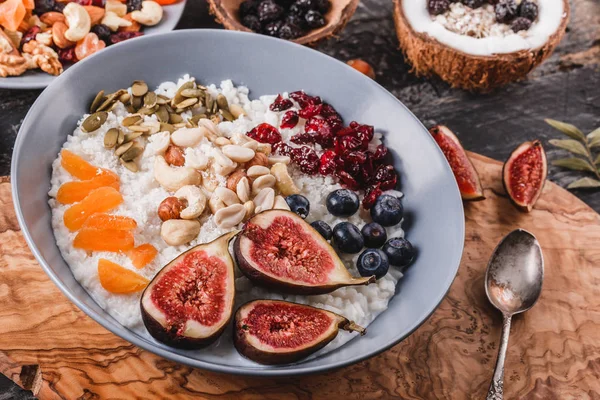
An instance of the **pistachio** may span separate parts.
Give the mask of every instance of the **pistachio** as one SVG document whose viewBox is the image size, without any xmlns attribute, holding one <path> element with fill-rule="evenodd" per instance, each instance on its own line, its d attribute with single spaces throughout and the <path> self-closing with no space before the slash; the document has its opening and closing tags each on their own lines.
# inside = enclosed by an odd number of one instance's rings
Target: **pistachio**
<svg viewBox="0 0 600 400">
<path fill-rule="evenodd" d="M 228 206 L 234 204 L 239 204 L 240 200 L 235 192 L 225 187 L 221 186 L 218 186 L 214 191 L 214 195 L 218 196 L 223 202 L 224 204 Z"/>
<path fill-rule="evenodd" d="M 229 110 L 233 117 L 236 119 L 243 115 L 247 115 L 244 109 L 239 105 L 235 104 L 231 104 L 229 107 Z"/>
<path fill-rule="evenodd" d="M 255 154 L 254 150 L 246 148 L 241 146 L 235 145 L 227 145 L 222 148 L 223 153 L 230 159 L 235 162 L 241 163 L 249 161 L 254 158 Z"/>
<path fill-rule="evenodd" d="M 137 97 L 142 97 L 148 92 L 148 88 L 147 84 L 143 81 L 137 81 L 137 80 L 132 83 L 131 90 L 132 94 Z"/>
<path fill-rule="evenodd" d="M 300 189 L 296 186 L 289 173 L 285 164 L 281 163 L 275 163 L 271 168 L 271 174 L 275 177 L 277 189 L 285 196 L 296 194 L 300 193 Z"/>
<path fill-rule="evenodd" d="M 200 232 L 201 224 L 196 220 L 170 219 L 162 223 L 160 233 L 163 240 L 170 246 L 176 246 L 188 243 L 196 238 Z"/>
<path fill-rule="evenodd" d="M 95 131 L 101 127 L 106 121 L 108 117 L 108 113 L 103 111 L 102 111 L 89 115 L 83 122 L 81 126 L 83 132 L 89 133 Z"/>
<path fill-rule="evenodd" d="M 104 95 L 104 90 L 101 90 L 96 96 L 92 102 L 90 106 L 90 113 L 92 113 L 96 112 L 100 105 L 104 102 L 106 98 Z"/>
<path fill-rule="evenodd" d="M 136 143 L 132 146 L 121 155 L 121 160 L 126 161 L 131 161 L 133 160 L 142 154 L 144 150 L 143 146 L 137 143 Z"/>
<path fill-rule="evenodd" d="M 269 210 L 273 208 L 275 196 L 275 192 L 273 188 L 268 187 L 260 190 L 253 200 L 255 204 L 255 213 L 259 213 L 263 211 Z"/>
<path fill-rule="evenodd" d="M 120 158 L 119 160 L 122 165 L 126 168 L 132 172 L 137 172 L 138 170 L 138 168 L 137 164 L 133 161 L 126 161 Z"/>
<path fill-rule="evenodd" d="M 119 134 L 119 130 L 116 128 L 112 128 L 107 131 L 107 132 L 104 137 L 104 147 L 108 149 L 111 149 L 115 147 L 117 143 Z"/>
<path fill-rule="evenodd" d="M 116 102 L 122 94 L 126 93 L 126 90 L 122 89 L 117 90 L 119 91 L 107 95 L 103 103 L 100 105 L 96 111 L 105 111 L 111 108 Z"/>
<path fill-rule="evenodd" d="M 267 188 L 273 188 L 276 182 L 276 178 L 272 175 L 270 174 L 268 175 L 264 175 L 257 178 L 253 181 L 252 186 L 252 193 L 253 195 L 257 195 L 262 189 Z"/>
<path fill-rule="evenodd" d="M 236 191 L 237 195 L 241 202 L 246 202 L 251 199 L 250 198 L 250 186 L 249 179 L 246 177 L 242 177 L 239 181 L 236 186 Z"/>
<path fill-rule="evenodd" d="M 246 211 L 243 222 L 244 221 L 245 221 L 252 217 L 254 214 L 255 209 L 255 205 L 253 201 L 248 201 L 243 204 L 243 205 Z"/>
<path fill-rule="evenodd" d="M 280 195 L 278 195 L 276 196 L 275 197 L 273 209 L 278 209 L 290 211 L 290 208 L 284 197 Z"/>
<path fill-rule="evenodd" d="M 119 157 L 122 155 L 133 146 L 133 142 L 126 142 L 116 148 L 115 153 L 116 156 Z"/>
<path fill-rule="evenodd" d="M 241 204 L 232 204 L 232 205 L 219 209 L 214 215 L 214 219 L 215 223 L 219 228 L 224 229 L 229 229 L 234 227 L 241 223 L 246 215 L 246 211 L 245 207 Z"/>
<path fill-rule="evenodd" d="M 267 167 L 260 165 L 255 165 L 247 169 L 247 175 L 251 178 L 256 178 L 270 173 L 270 169 Z"/>
</svg>

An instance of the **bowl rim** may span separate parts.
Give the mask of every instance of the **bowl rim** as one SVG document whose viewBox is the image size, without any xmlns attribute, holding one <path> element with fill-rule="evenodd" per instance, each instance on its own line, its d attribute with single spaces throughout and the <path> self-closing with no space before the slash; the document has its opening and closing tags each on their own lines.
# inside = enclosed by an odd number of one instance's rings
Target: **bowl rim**
<svg viewBox="0 0 600 400">
<path fill-rule="evenodd" d="M 41 267 L 63 294 L 83 312 L 110 332 L 136 346 L 169 360 L 193 367 L 228 374 L 246 376 L 275 377 L 296 376 L 319 373 L 339 369 L 373 357 L 387 350 L 408 337 L 431 317 L 446 296 L 456 278 L 464 250 L 465 228 L 464 209 L 457 183 L 453 178 L 454 194 L 461 206 L 457 209 L 460 214 L 458 230 L 462 239 L 456 257 L 448 262 L 452 267 L 452 274 L 444 281 L 445 291 L 437 296 L 433 307 L 427 310 L 424 317 L 407 330 L 397 335 L 390 342 L 359 355 L 353 356 L 346 360 L 338 361 L 313 367 L 305 367 L 302 363 L 292 364 L 286 369 L 268 368 L 242 368 L 200 360 L 189 356 L 184 356 L 159 347 L 155 344 L 146 340 L 125 326 L 109 319 L 93 310 L 77 298 L 60 280 L 42 256 L 31 236 L 21 209 L 17 176 L 17 160 L 23 144 L 24 132 L 29 131 L 34 120 L 32 116 L 41 105 L 50 91 L 46 89 L 36 100 L 29 110 L 20 127 L 14 147 L 11 164 L 11 181 L 12 197 L 18 222 L 26 242 Z M 121 44 L 121 51 L 127 46 L 143 46 L 145 42 L 156 40 L 163 36 L 209 34 L 226 35 L 261 36 L 262 40 L 275 40 L 283 45 L 296 46 L 300 51 L 313 52 L 314 56 L 334 60 L 340 67 L 349 69 L 361 79 L 366 79 L 380 91 L 389 97 L 405 110 L 427 134 L 427 130 L 420 121 L 404 104 L 381 85 L 341 61 L 313 49 L 291 42 L 252 33 L 218 29 L 187 29 L 142 37 Z M 85 67 L 88 63 L 77 63 L 62 74 L 49 85 L 49 89 L 63 80 L 69 79 L 72 72 Z M 447 161 L 444 165 L 447 175 L 454 176 Z M 90 56 L 90 60 L 102 53 L 110 55 L 110 49 Z M 445 160 L 443 153 L 436 145 L 439 155 Z M 431 141 L 436 143 L 431 136 L 427 135 Z M 88 291 L 78 282 L 84 291 Z M 345 347 L 341 346 L 336 351 Z"/>
</svg>

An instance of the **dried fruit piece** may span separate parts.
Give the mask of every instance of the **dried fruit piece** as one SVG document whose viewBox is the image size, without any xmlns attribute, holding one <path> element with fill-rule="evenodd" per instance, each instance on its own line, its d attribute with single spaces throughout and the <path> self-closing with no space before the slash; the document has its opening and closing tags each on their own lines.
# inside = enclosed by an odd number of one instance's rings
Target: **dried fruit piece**
<svg viewBox="0 0 600 400">
<path fill-rule="evenodd" d="M 301 218 L 292 212 L 283 210 L 269 210 L 256 215 L 247 222 L 242 232 L 234 242 L 234 254 L 241 271 L 255 283 L 280 290 L 287 293 L 304 294 L 328 293 L 340 287 L 355 285 L 365 285 L 374 281 L 374 277 L 362 278 L 355 278 L 350 275 L 335 251 L 323 237 Z"/>
<path fill-rule="evenodd" d="M 6 30 L 13 31 L 17 31 L 27 12 L 22 0 L 8 0 L 0 4 L 0 25 L 4 27 Z"/>
<path fill-rule="evenodd" d="M 60 186 L 56 196 L 57 201 L 63 204 L 71 204 L 82 200 L 92 191 L 101 187 L 112 187 L 117 190 L 119 190 L 119 180 L 116 175 L 107 173 L 98 175 L 89 180 L 79 181 L 67 182 Z"/>
<path fill-rule="evenodd" d="M 97 213 L 89 216 L 83 224 L 83 228 L 104 229 L 127 230 L 133 230 L 137 228 L 137 222 L 132 218 L 125 216 L 108 214 L 104 213 Z"/>
<path fill-rule="evenodd" d="M 526 142 L 518 146 L 511 154 L 505 163 L 503 169 L 503 181 L 505 189 L 514 205 L 520 210 L 526 212 L 530 212 L 541 194 L 547 175 L 547 164 L 546 155 L 541 143 L 538 139 L 532 142 Z"/>
<path fill-rule="evenodd" d="M 458 185 L 463 200 L 472 201 L 484 200 L 485 198 L 478 174 L 458 139 L 450 129 L 442 125 L 437 125 L 429 129 L 431 134 L 444 154 L 452 170 Z"/>
<path fill-rule="evenodd" d="M 98 274 L 100 282 L 103 288 L 109 292 L 117 294 L 128 294 L 138 292 L 148 285 L 149 280 L 136 273 L 106 259 L 99 259 L 98 264 Z"/>
<path fill-rule="evenodd" d="M 234 327 L 234 345 L 239 352 L 246 357 L 258 363 L 271 365 L 291 363 L 302 359 L 322 348 L 337 336 L 339 329 L 365 334 L 366 330 L 342 316 L 329 311 L 305 305 L 277 300 L 255 300 L 241 306 L 236 312 Z"/>
<path fill-rule="evenodd" d="M 372 79 L 375 79 L 375 73 L 371 65 L 363 60 L 361 59 L 352 59 L 347 62 L 348 65 L 358 71 Z M 441 0 L 444 1 L 449 1 L 447 0 Z M 431 0 L 430 3 L 431 5 Z"/>
<path fill-rule="evenodd" d="M 91 215 L 95 213 L 110 211 L 122 203 L 123 198 L 118 191 L 111 187 L 102 187 L 92 191 L 92 192 L 80 202 L 72 206 L 65 211 L 63 218 L 65 226 L 71 231 L 75 231 L 82 227 L 87 218 Z"/>
<path fill-rule="evenodd" d="M 125 252 L 134 248 L 134 236 L 129 230 L 106 229 L 82 228 L 77 234 L 73 242 L 73 247 L 89 251 Z"/>
<path fill-rule="evenodd" d="M 246 134 L 249 137 L 259 142 L 264 143 L 274 144 L 282 141 L 282 139 L 280 134 L 277 129 L 273 126 L 267 123 L 261 123 Z"/>
<path fill-rule="evenodd" d="M 228 250 L 229 241 L 238 233 L 233 231 L 211 242 L 197 246 L 183 253 L 164 267 L 151 282 L 142 295 L 140 304 L 144 323 L 150 334 L 157 340 L 172 346 L 182 348 L 196 348 L 208 345 L 218 338 L 225 328 L 231 317 L 233 307 L 235 290 L 234 285 L 234 264 Z"/>
<path fill-rule="evenodd" d="M 278 112 L 286 110 L 292 107 L 293 105 L 292 101 L 284 98 L 283 98 L 280 93 L 269 107 L 270 110 L 273 111 Z"/>
<path fill-rule="evenodd" d="M 297 124 L 299 120 L 299 117 L 297 112 L 292 110 L 286 112 L 283 116 L 281 121 L 280 128 L 290 128 L 288 129 L 294 128 Z"/>
<path fill-rule="evenodd" d="M 307 174 L 311 175 L 316 174 L 319 170 L 319 158 L 314 150 L 307 146 L 302 146 L 291 150 L 291 157 L 294 162 L 299 166 L 301 171 Z"/>
<path fill-rule="evenodd" d="M 86 34 L 84 38 L 77 42 L 77 44 L 75 47 L 75 54 L 78 60 L 82 60 L 100 50 L 104 49 L 106 46 L 105 42 L 99 39 L 95 33 L 90 32 Z"/>
<path fill-rule="evenodd" d="M 134 266 L 138 269 L 142 268 L 154 260 L 159 251 L 152 245 L 148 243 L 145 243 L 130 250 L 127 254 L 131 260 Z"/>
<path fill-rule="evenodd" d="M 61 150 L 61 166 L 68 172 L 75 177 L 82 180 L 89 180 L 100 174 L 105 173 L 114 175 L 118 179 L 117 175 L 111 171 L 94 166 L 90 164 L 81 157 L 66 149 Z"/>
</svg>

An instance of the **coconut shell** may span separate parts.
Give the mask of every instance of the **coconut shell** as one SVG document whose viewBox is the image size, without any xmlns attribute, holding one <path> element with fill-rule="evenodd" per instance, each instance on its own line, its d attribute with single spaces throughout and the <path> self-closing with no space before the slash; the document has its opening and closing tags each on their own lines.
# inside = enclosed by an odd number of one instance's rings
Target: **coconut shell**
<svg viewBox="0 0 600 400">
<path fill-rule="evenodd" d="M 560 26 L 542 47 L 535 49 L 528 49 L 510 53 L 487 56 L 479 56 L 467 54 L 441 43 L 427 34 L 415 32 L 404 14 L 402 5 L 404 1 L 417 1 L 415 0 L 394 0 L 394 19 L 400 46 L 406 58 L 412 65 L 412 71 L 418 76 L 429 76 L 434 73 L 452 86 L 472 91 L 488 92 L 496 88 L 524 78 L 533 69 L 549 57 L 564 35 L 570 14 L 569 4 L 567 0 L 562 0 L 566 16 L 562 19 Z"/>
<path fill-rule="evenodd" d="M 321 28 L 309 31 L 306 35 L 296 39 L 293 42 L 306 45 L 314 45 L 319 41 L 333 36 L 342 30 L 348 22 L 354 13 L 360 0 L 330 0 L 331 4 L 331 8 L 324 16 L 326 20 L 326 25 Z M 253 32 L 243 25 L 239 16 L 239 7 L 243 0 L 208 0 L 210 8 L 210 13 L 215 16 L 215 20 L 229 30 L 234 30 L 248 32 Z"/>
</svg>

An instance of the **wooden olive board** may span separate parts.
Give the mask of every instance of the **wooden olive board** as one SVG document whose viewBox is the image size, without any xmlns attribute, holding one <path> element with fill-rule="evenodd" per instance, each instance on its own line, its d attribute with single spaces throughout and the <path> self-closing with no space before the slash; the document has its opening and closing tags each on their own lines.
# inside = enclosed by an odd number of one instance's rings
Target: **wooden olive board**
<svg viewBox="0 0 600 400">
<path fill-rule="evenodd" d="M 460 269 L 448 295 L 434 314 L 406 340 L 376 357 L 349 367 L 320 375 L 274 379 L 230 376 L 187 367 L 143 351 L 107 331 L 68 301 L 40 268 L 23 239 L 14 213 L 8 179 L 0 180 L 0 364 L 0 371 L 21 385 L 30 386 L 40 399 L 170 398 L 243 399 L 468 399 L 484 399 L 494 366 L 500 337 L 501 317 L 488 303 L 484 290 L 484 273 L 488 259 L 499 240 L 511 230 L 520 227 L 533 232 L 542 244 L 545 260 L 545 280 L 541 299 L 532 310 L 514 319 L 506 363 L 505 390 L 508 399 L 600 399 L 600 216 L 570 193 L 549 182 L 532 214 L 521 214 L 509 203 L 501 184 L 501 163 L 472 153 L 473 161 L 481 176 L 487 201 L 466 204 L 466 245 Z M 30 377 L 31 372 L 41 371 L 41 380 Z"/>
</svg>

